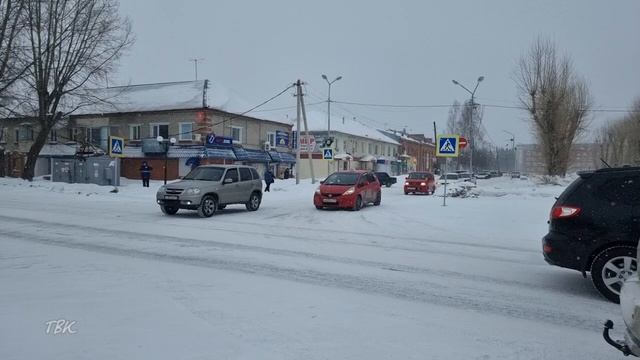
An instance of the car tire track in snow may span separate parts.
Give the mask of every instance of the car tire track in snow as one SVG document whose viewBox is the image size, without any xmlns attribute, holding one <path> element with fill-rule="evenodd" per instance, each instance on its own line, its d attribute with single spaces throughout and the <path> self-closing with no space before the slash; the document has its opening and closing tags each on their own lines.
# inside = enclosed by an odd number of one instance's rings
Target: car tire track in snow
<svg viewBox="0 0 640 360">
<path fill-rule="evenodd" d="M 397 244 L 395 236 L 387 236 L 377 237 L 387 241 L 370 241 L 368 234 L 361 236 L 363 241 L 353 240 L 361 237 L 339 232 L 331 232 L 331 238 L 326 236 L 327 231 L 307 229 L 316 236 L 311 236 L 296 228 L 296 233 L 289 231 L 289 227 L 280 229 L 255 223 L 237 222 L 243 227 L 234 226 L 235 222 L 204 222 L 198 217 L 188 224 L 173 217 L 160 225 L 174 229 L 183 228 L 193 231 L 193 224 L 203 224 L 199 229 L 209 232 L 224 232 L 247 235 L 251 237 L 268 237 L 292 240 L 298 243 L 302 241 L 316 244 L 321 243 L 334 244 L 342 246 L 349 245 L 374 249 L 381 249 L 393 251 L 405 251 L 413 253 L 449 255 L 487 261 L 496 261 L 517 264 L 541 265 L 542 261 L 538 251 L 534 262 L 524 257 L 518 257 L 502 254 L 498 254 L 490 248 L 486 248 L 476 243 L 469 253 L 464 247 L 457 251 L 448 249 L 450 243 L 432 241 L 425 243 L 416 243 L 419 247 L 410 247 Z M 0 214 L 0 218 L 10 222 L 21 221 L 34 221 L 29 218 L 40 218 L 31 211 L 29 216 L 17 217 Z M 149 222 L 148 218 L 140 219 L 133 216 L 124 216 L 127 222 L 145 221 Z M 104 222 L 105 226 L 110 226 L 109 231 L 116 232 L 123 230 L 114 229 L 121 225 Z M 90 229 L 105 230 L 105 227 L 89 227 L 84 225 L 70 224 L 64 223 L 73 226 L 84 226 Z M 47 223 L 53 225 L 60 224 L 61 222 L 38 220 L 37 223 Z M 82 224 L 82 215 L 77 215 L 75 219 Z M 479 253 L 477 249 L 489 250 L 485 253 Z M 140 235 L 148 234 L 145 232 L 136 232 Z M 127 231 L 122 234 L 130 234 L 135 232 Z M 47 215 L 50 220 L 52 216 L 47 213 L 42 213 Z M 123 222 L 118 217 L 114 221 Z M 268 232 L 265 232 L 264 228 L 268 228 Z M 157 233 L 153 236 L 161 236 Z"/>
<path fill-rule="evenodd" d="M 279 250 L 265 248 L 259 249 L 242 245 L 219 243 L 167 237 L 144 239 L 144 235 L 132 232 L 118 243 L 113 240 L 126 232 L 113 233 L 112 231 L 92 228 L 78 225 L 58 225 L 31 220 L 27 221 L 15 220 L 0 236 L 10 239 L 14 239 L 114 255 L 169 262 L 270 277 L 309 284 L 351 290 L 369 294 L 387 296 L 410 301 L 426 303 L 533 321 L 538 321 L 587 330 L 592 330 L 603 319 L 596 317 L 593 313 L 576 314 L 561 308 L 548 305 L 546 301 L 530 298 L 528 303 L 526 295 L 519 297 L 518 290 L 506 298 L 496 297 L 492 291 L 479 292 L 484 287 L 482 283 L 478 284 L 478 289 L 457 289 L 455 285 L 447 286 L 426 281 L 404 281 L 400 279 L 376 277 L 374 273 L 360 274 L 329 272 L 306 267 L 298 268 L 265 262 L 261 259 L 242 259 L 223 252 L 207 252 L 199 251 L 203 242 L 212 247 L 222 247 L 226 249 L 274 252 L 268 255 L 310 256 L 303 253 L 293 252 L 283 253 Z M 322 256 L 316 260 L 342 263 L 345 259 Z M 381 263 L 367 262 L 359 264 L 356 260 L 355 265 L 380 267 Z M 180 249 L 181 245 L 193 245 L 194 249 Z M 150 242 L 163 244 L 166 247 L 149 246 Z M 395 268 L 399 266 L 386 264 Z M 183 253 L 188 250 L 192 253 Z"/>
<path fill-rule="evenodd" d="M 451 278 L 510 286 L 516 286 L 524 288 L 534 288 L 544 290 L 553 290 L 548 287 L 529 283 L 474 274 L 446 270 L 439 268 L 420 266 L 415 266 L 339 256 L 322 254 L 305 251 L 282 249 L 212 240 L 204 240 L 187 237 L 180 237 L 111 229 L 104 229 L 86 225 L 53 223 L 40 220 L 10 218 L 0 215 L 0 219 L 11 219 L 11 223 L 15 225 L 21 222 L 33 226 L 44 226 L 43 230 L 52 233 L 52 229 L 59 228 L 52 234 L 69 237 L 77 235 L 77 231 L 72 234 L 69 229 L 83 230 L 86 234 L 82 238 L 89 238 L 93 234 L 101 233 L 105 235 L 116 235 L 120 238 L 128 238 L 149 243 L 155 243 L 161 241 L 187 245 L 232 250 L 247 251 L 280 256 L 299 257 L 330 262 L 376 268 L 391 271 L 400 271 L 408 273 L 423 274 L 447 278 Z M 383 247 L 384 251 L 397 250 L 412 252 L 417 250 L 392 247 Z M 216 229 L 220 231 L 227 231 L 235 233 L 247 233 L 241 230 L 235 230 Z M 457 252 L 450 255 L 459 256 Z M 487 257 L 477 257 L 483 260 Z M 64 233 L 65 229 L 68 233 Z"/>
</svg>

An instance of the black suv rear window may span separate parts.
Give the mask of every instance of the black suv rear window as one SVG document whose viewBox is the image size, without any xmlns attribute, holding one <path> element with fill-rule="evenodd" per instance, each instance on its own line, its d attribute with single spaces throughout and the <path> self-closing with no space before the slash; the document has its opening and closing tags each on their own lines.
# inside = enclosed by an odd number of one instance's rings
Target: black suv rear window
<svg viewBox="0 0 640 360">
<path fill-rule="evenodd" d="M 586 182 L 586 180 L 582 178 L 578 178 L 567 187 L 561 194 L 557 199 L 559 203 L 563 203 L 567 202 L 572 194 L 580 187 Z"/>
</svg>

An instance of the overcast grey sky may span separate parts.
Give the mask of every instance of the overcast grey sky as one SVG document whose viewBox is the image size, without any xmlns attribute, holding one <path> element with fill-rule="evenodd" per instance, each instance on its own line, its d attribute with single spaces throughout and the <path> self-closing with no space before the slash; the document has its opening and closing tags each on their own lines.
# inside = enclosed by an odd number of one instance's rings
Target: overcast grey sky
<svg viewBox="0 0 640 360">
<path fill-rule="evenodd" d="M 198 76 L 219 82 L 239 93 L 251 104 L 257 104 L 277 93 L 299 78 L 308 83 L 307 103 L 314 103 L 326 99 L 327 86 L 321 76 L 324 72 L 331 78 L 341 75 L 343 79 L 332 86 L 332 99 L 367 103 L 439 105 L 467 99 L 469 94 L 450 82 L 453 78 L 471 88 L 480 74 L 486 77 L 476 93 L 479 104 L 518 105 L 515 86 L 511 76 L 518 59 L 539 35 L 553 39 L 561 51 L 572 56 L 577 72 L 588 80 L 596 105 L 603 108 L 627 108 L 640 93 L 640 0 L 599 1 L 595 0 L 512 0 L 372 1 L 326 0 L 318 1 L 290 0 L 254 1 L 232 0 L 121 0 L 121 13 L 131 18 L 137 41 L 123 61 L 116 77 L 119 84 L 194 80 L 194 67 L 188 58 L 205 58 L 198 66 Z M 333 117 L 348 116 L 377 127 L 407 128 L 414 132 L 433 133 L 432 122 L 443 128 L 449 110 L 445 108 L 417 109 L 390 109 L 334 104 Z M 519 110 L 485 108 L 483 122 L 495 144 L 505 146 L 508 136 L 503 130 L 515 132 L 517 142 L 528 142 L 532 139 L 525 113 Z M 264 107 L 268 109 L 295 105 L 295 98 L 287 94 Z M 592 129 L 620 114 L 610 113 L 593 113 Z M 326 102 L 310 108 L 326 109 Z"/>
</svg>

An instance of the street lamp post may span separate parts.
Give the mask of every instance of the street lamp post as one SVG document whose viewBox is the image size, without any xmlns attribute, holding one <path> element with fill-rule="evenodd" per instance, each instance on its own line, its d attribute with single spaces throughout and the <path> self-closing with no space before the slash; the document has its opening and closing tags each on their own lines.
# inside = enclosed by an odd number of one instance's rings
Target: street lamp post
<svg viewBox="0 0 640 360">
<path fill-rule="evenodd" d="M 517 171 L 517 160 L 515 142 L 515 134 L 511 132 L 504 130 L 502 131 L 510 135 L 511 135 L 511 139 L 508 140 L 511 141 L 512 145 L 512 148 L 514 156 L 514 166 L 513 171 Z"/>
<path fill-rule="evenodd" d="M 484 80 L 484 76 L 478 77 L 476 85 L 473 91 L 470 90 L 466 87 L 457 81 L 455 80 L 451 80 L 454 84 L 459 86 L 469 93 L 471 96 L 471 117 L 470 122 L 471 122 L 469 138 L 470 157 L 469 158 L 469 171 L 473 174 L 473 157 L 474 147 L 473 128 L 474 124 L 473 123 L 475 111 L 475 103 L 474 99 L 475 93 L 480 83 Z"/>
<path fill-rule="evenodd" d="M 158 136 L 156 139 L 160 145 L 164 147 L 164 182 L 165 186 L 167 184 L 167 180 L 168 154 L 169 146 L 174 144 L 176 143 L 176 139 L 172 137 L 173 138 L 167 139 L 165 140 L 162 136 Z"/>
<path fill-rule="evenodd" d="M 342 76 L 339 76 L 334 79 L 335 80 L 329 81 L 327 76 L 324 74 L 322 74 L 322 78 L 327 82 L 328 86 L 328 98 L 327 102 L 328 106 L 328 112 L 327 116 L 328 118 L 327 137 L 327 141 L 330 139 L 331 135 L 331 86 L 333 83 L 342 79 Z M 328 177 L 330 170 L 330 166 L 328 161 L 327 163 L 327 175 Z"/>
</svg>

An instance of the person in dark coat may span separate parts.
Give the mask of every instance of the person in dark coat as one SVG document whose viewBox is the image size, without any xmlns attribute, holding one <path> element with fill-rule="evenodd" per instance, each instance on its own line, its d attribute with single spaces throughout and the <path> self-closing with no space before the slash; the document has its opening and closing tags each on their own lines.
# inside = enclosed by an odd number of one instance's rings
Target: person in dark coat
<svg viewBox="0 0 640 360">
<path fill-rule="evenodd" d="M 265 192 L 269 192 L 270 190 L 270 186 L 274 181 L 274 175 L 268 167 L 265 171 L 264 175 L 264 179 L 266 184 Z"/>
<path fill-rule="evenodd" d="M 141 166 L 140 167 L 140 171 L 143 184 L 143 187 L 149 187 L 149 182 L 153 168 L 151 166 L 150 167 L 146 161 L 143 161 Z"/>
<path fill-rule="evenodd" d="M 288 168 L 286 168 L 283 175 L 284 179 L 289 179 L 290 175 L 290 169 Z"/>
</svg>

